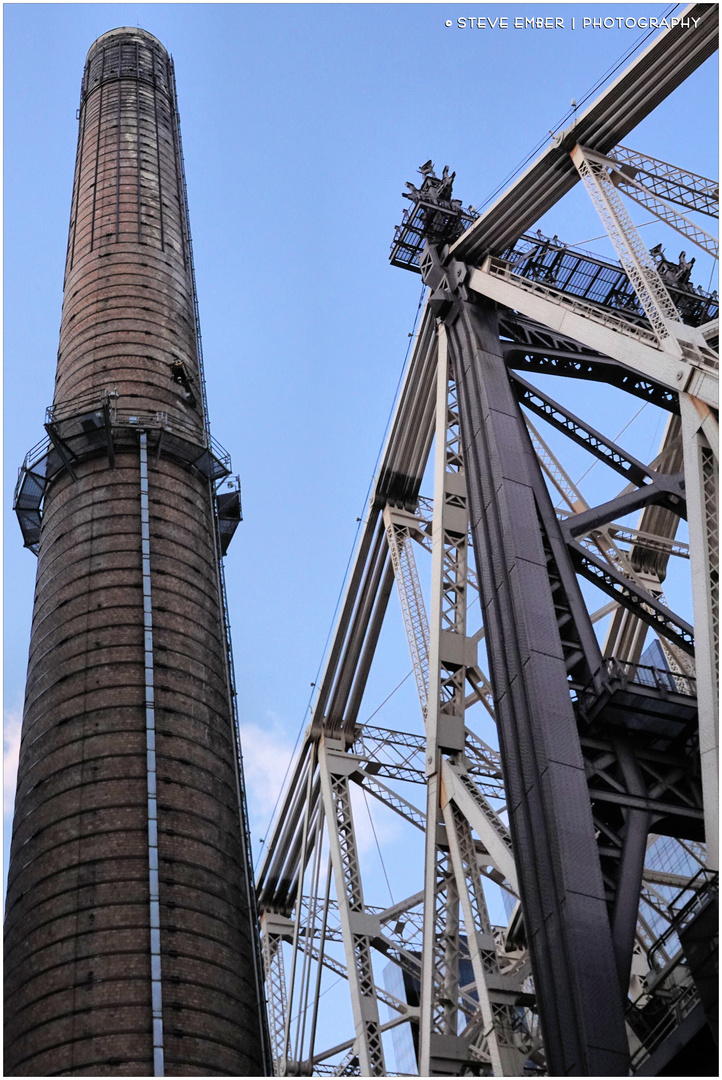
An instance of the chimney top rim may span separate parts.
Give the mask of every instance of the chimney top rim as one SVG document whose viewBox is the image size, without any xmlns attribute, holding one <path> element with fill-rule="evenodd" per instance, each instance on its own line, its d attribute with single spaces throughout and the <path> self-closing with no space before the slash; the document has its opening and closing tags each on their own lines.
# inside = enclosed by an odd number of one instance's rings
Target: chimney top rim
<svg viewBox="0 0 722 1080">
<path fill-rule="evenodd" d="M 168 51 L 160 40 L 150 32 L 141 27 L 124 26 L 120 26 L 105 32 L 98 37 L 91 45 L 86 56 L 88 56 L 101 44 L 107 39 L 117 36 L 125 35 L 142 38 L 154 43 L 168 56 Z"/>
</svg>

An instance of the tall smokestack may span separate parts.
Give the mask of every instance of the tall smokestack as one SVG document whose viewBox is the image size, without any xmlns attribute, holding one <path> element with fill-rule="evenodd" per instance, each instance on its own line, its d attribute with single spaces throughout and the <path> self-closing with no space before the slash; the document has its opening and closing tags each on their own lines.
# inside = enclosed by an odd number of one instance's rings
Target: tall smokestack
<svg viewBox="0 0 722 1080">
<path fill-rule="evenodd" d="M 238 492 L 215 494 L 231 465 L 208 431 L 183 167 L 172 61 L 159 41 L 143 30 L 122 27 L 100 36 L 88 53 L 84 72 L 54 401 L 46 416 L 48 439 L 29 452 L 17 483 L 16 506 L 26 544 L 39 554 L 6 911 L 5 984 L 5 1075 L 256 1075 L 266 1073 L 265 1030 L 246 820 L 234 714 L 233 684 L 220 556 L 240 514 Z"/>
</svg>

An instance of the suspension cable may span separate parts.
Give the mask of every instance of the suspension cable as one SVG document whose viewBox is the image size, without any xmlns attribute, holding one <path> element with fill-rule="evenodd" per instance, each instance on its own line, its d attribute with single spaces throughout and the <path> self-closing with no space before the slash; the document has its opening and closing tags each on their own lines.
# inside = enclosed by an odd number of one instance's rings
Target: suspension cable
<svg viewBox="0 0 722 1080">
<path fill-rule="evenodd" d="M 377 456 L 364 500 L 362 513 L 357 520 L 357 526 L 326 638 L 307 703 L 286 770 L 263 837 L 258 843 L 265 844 L 276 814 L 280 800 L 285 791 L 285 787 L 300 739 L 306 727 L 308 711 L 312 711 L 312 703 L 323 665 L 326 659 L 331 638 L 336 622 L 338 611 L 344 595 L 349 573 L 357 546 L 359 535 L 364 519 L 374 481 L 396 406 L 414 339 L 420 313 L 422 309 L 427 286 L 423 285 L 421 291 L 411 331 L 408 335 L 407 347 Z"/>
<path fill-rule="evenodd" d="M 584 104 L 629 58 L 637 52 L 648 38 L 655 32 L 657 28 L 651 28 L 638 37 L 628 49 L 584 94 L 574 107 L 571 107 L 550 131 L 544 135 L 522 160 L 497 186 L 491 193 L 476 209 L 482 210 L 500 194 L 504 191 L 510 182 L 518 176 L 525 167 L 535 158 L 557 131 L 565 125 L 576 113 L 580 105 Z M 680 5 L 672 4 L 667 7 L 662 14 L 662 18 L 669 16 Z"/>
</svg>

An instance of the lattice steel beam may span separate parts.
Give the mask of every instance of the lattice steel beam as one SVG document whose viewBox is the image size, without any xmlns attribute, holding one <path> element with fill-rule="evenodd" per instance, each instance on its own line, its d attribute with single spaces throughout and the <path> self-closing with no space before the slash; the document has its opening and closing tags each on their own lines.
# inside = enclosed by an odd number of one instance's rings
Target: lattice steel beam
<svg viewBox="0 0 722 1080">
<path fill-rule="evenodd" d="M 679 409 L 677 393 L 650 380 L 631 373 L 624 367 L 607 358 L 597 360 L 579 359 L 573 356 L 560 355 L 548 350 L 521 350 L 511 347 L 506 352 L 507 362 L 510 368 L 577 379 L 604 382 L 676 414 Z"/>
<path fill-rule="evenodd" d="M 524 405 L 626 479 L 631 481 L 639 486 L 651 480 L 660 481 L 654 471 L 582 420 L 542 391 L 530 384 L 518 374 L 512 373 L 512 379 L 517 391 L 518 400 Z"/>
<path fill-rule="evenodd" d="M 500 1076 L 517 1076 L 522 1073 L 525 1058 L 514 1036 L 514 1025 L 512 1019 L 516 1009 L 513 991 L 521 991 L 520 987 L 508 980 L 507 1001 L 503 1000 L 504 991 L 499 984 L 503 982 L 497 958 L 497 952 L 486 905 L 469 823 L 461 811 L 442 795 L 443 813 L 452 867 L 463 916 L 466 935 L 486 1038 L 486 1051 L 489 1055 L 494 1074 Z M 492 978 L 496 981 L 497 1000 L 493 1002 L 493 994 L 488 986 Z"/>
<path fill-rule="evenodd" d="M 449 1056 L 459 1057 L 459 1049 L 450 1049 L 457 1039 L 459 976 L 458 886 L 449 863 L 448 851 L 439 844 L 438 827 L 442 824 L 440 779 L 442 749 L 463 751 L 466 667 L 466 580 L 468 523 L 463 458 L 460 453 L 455 388 L 450 378 L 444 334 L 440 335 L 438 348 L 434 503 L 428 697 L 425 709 L 427 793 L 424 908 L 421 984 L 419 1074 L 431 1075 L 444 1068 L 442 1061 Z"/>
<path fill-rule="evenodd" d="M 700 212 L 714 218 L 719 218 L 719 183 L 713 180 L 618 144 L 607 154 L 617 166 L 629 166 L 636 176 L 643 175 L 645 183 L 661 198 L 691 210 Z"/>
<path fill-rule="evenodd" d="M 451 248 L 452 257 L 479 263 L 489 253 L 500 254 L 530 228 L 577 183 L 578 177 L 567 154 L 578 141 L 602 153 L 609 152 L 688 76 L 717 49 L 718 6 L 710 4 L 690 4 L 681 11 L 680 18 L 700 20 L 692 32 L 678 25 L 655 37 L 651 43 L 583 113 L 575 116 L 568 129 L 559 133 L 552 144 L 511 185 Z"/>
<path fill-rule="evenodd" d="M 629 164 L 620 165 L 615 159 L 615 151 L 610 155 L 599 155 L 585 148 L 585 155 L 588 160 L 607 169 L 612 184 L 676 231 L 717 260 L 719 256 L 718 240 L 680 212 L 659 195 L 656 184 L 650 183 L 647 175 L 638 176 L 637 171 Z"/>
<path fill-rule="evenodd" d="M 284 938 L 293 932 L 291 920 L 285 918 L 264 913 L 261 919 L 261 939 L 269 1025 L 269 1034 L 275 1075 L 279 1075 L 285 1053 L 285 1021 L 288 1014 L 286 988 L 286 981 L 282 947 Z"/>
<path fill-rule="evenodd" d="M 426 712 L 429 675 L 428 641 L 429 635 L 428 621 L 411 544 L 412 530 L 416 531 L 417 525 L 415 519 L 411 522 L 399 520 L 398 510 L 394 513 L 388 505 L 384 511 L 384 519 L 393 569 L 398 586 L 398 590 L 422 712 Z"/>
<path fill-rule="evenodd" d="M 355 761 L 343 752 L 343 744 L 330 745 L 325 738 L 319 748 L 321 786 L 343 935 L 356 1035 L 356 1049 L 362 1076 L 380 1076 L 386 1073 L 371 955 L 370 928 L 365 909 L 348 783 L 349 772 L 355 768 Z"/>
<path fill-rule="evenodd" d="M 639 619 L 655 629 L 666 638 L 690 655 L 694 655 L 694 629 L 691 625 L 654 599 L 649 592 L 641 589 L 629 579 L 624 577 L 574 540 L 570 540 L 568 545 L 573 557 L 577 571 L 623 605 L 629 607 Z"/>
<path fill-rule="evenodd" d="M 662 347 L 674 355 L 682 356 L 678 341 L 680 318 L 676 306 L 659 275 L 654 260 L 641 240 L 605 168 L 605 160 L 581 145 L 577 145 L 572 153 L 572 158 L 613 244 L 622 265 L 630 279 L 644 311 Z"/>
</svg>

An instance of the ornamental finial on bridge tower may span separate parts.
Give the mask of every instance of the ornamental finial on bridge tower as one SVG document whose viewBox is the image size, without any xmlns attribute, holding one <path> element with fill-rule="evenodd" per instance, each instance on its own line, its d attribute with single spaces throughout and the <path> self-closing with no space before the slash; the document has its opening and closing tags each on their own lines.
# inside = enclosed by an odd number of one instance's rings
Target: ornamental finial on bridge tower
<svg viewBox="0 0 722 1080">
<path fill-rule="evenodd" d="M 433 160 L 429 160 L 418 168 L 423 178 L 420 188 L 411 182 L 406 182 L 406 190 L 402 195 L 413 204 L 403 214 L 402 223 L 396 228 L 391 251 L 391 264 L 419 272 L 419 256 L 426 241 L 436 245 L 452 243 L 471 225 L 478 215 L 474 207 L 463 208 L 461 200 L 451 198 L 456 172 L 449 173 L 449 165 L 444 166 L 441 178 L 436 176 Z"/>
</svg>

